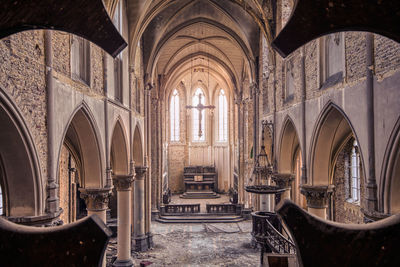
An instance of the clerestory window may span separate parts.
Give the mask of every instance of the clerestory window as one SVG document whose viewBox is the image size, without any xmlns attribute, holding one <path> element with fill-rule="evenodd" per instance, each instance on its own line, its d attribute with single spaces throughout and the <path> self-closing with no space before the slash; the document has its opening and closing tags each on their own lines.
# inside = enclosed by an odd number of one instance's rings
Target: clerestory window
<svg viewBox="0 0 400 267">
<path fill-rule="evenodd" d="M 85 83 L 86 85 L 90 86 L 90 44 L 87 40 L 77 36 L 73 35 L 71 45 L 71 75 L 73 79 L 78 80 Z"/>
</svg>

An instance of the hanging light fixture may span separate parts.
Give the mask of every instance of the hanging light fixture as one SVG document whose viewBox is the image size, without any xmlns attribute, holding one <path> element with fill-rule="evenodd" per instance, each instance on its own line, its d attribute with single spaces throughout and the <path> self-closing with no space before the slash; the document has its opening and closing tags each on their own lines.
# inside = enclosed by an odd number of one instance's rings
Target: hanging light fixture
<svg viewBox="0 0 400 267">
<path fill-rule="evenodd" d="M 263 126 L 262 133 L 262 142 L 261 149 L 258 155 L 256 156 L 254 169 L 253 173 L 258 177 L 256 177 L 258 181 L 265 180 L 272 174 L 272 169 L 273 171 L 272 165 L 269 160 L 265 149 L 264 140 L 264 128 Z"/>
</svg>

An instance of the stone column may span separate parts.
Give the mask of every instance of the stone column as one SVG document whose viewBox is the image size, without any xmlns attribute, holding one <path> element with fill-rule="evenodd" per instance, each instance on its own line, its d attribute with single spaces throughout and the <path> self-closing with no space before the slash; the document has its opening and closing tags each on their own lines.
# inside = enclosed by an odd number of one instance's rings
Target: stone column
<svg viewBox="0 0 400 267">
<path fill-rule="evenodd" d="M 131 186 L 134 179 L 134 174 L 130 174 L 128 175 L 119 175 L 113 176 L 114 185 L 117 191 L 118 220 L 117 250 L 117 258 L 113 265 L 114 266 L 134 266 L 131 257 L 131 196 Z"/>
<path fill-rule="evenodd" d="M 319 217 L 323 219 L 327 219 L 327 209 L 331 195 L 332 195 L 334 187 L 333 185 L 322 185 L 318 186 L 306 185 L 302 185 L 300 188 L 301 194 L 305 195 L 307 202 L 308 212 Z"/>
<path fill-rule="evenodd" d="M 112 190 L 109 186 L 105 188 L 80 188 L 79 191 L 81 192 L 80 196 L 85 202 L 88 214 L 88 216 L 95 214 L 100 217 L 102 221 L 106 224 L 107 212 L 109 200 Z M 106 267 L 106 254 L 104 253 L 102 266 Z"/>
<path fill-rule="evenodd" d="M 134 214 L 134 222 L 133 226 L 134 230 L 134 247 L 135 251 L 145 251 L 149 248 L 147 240 L 145 225 L 145 181 L 146 173 L 149 167 L 143 166 L 135 166 L 136 177 L 134 187 L 134 201 L 135 205 Z"/>
<path fill-rule="evenodd" d="M 281 201 L 285 199 L 291 199 L 291 191 L 292 183 L 294 179 L 294 175 L 292 174 L 290 174 L 276 173 L 272 175 L 272 179 L 276 184 L 278 186 L 285 189 L 284 193 L 281 194 Z"/>
</svg>

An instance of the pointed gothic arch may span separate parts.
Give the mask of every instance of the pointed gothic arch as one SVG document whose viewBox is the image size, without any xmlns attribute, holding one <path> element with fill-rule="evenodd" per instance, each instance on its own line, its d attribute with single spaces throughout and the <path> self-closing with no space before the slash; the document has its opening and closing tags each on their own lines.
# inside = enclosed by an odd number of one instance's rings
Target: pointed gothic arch
<svg viewBox="0 0 400 267">
<path fill-rule="evenodd" d="M 143 166 L 144 162 L 144 153 L 143 148 L 141 131 L 140 130 L 139 125 L 136 125 L 134 132 L 133 143 L 133 161 L 135 162 L 135 166 Z"/>
<path fill-rule="evenodd" d="M 279 144 L 278 168 L 279 172 L 284 173 L 294 173 L 295 169 L 295 165 L 294 162 L 297 150 L 300 149 L 301 151 L 301 146 L 300 144 L 297 130 L 293 121 L 288 115 L 284 121 L 283 127 L 281 131 L 281 135 Z"/>
<path fill-rule="evenodd" d="M 348 141 L 350 136 L 353 136 L 355 140 L 359 143 L 356 133 L 348 117 L 341 108 L 332 102 L 328 102 L 320 114 L 314 129 L 310 149 L 309 172 L 310 170 L 309 183 L 315 185 L 325 185 L 332 184 L 337 155 Z M 361 164 L 364 167 L 361 147 L 359 144 L 359 149 Z M 364 174 L 366 172 L 362 170 Z"/>
<path fill-rule="evenodd" d="M 380 208 L 384 213 L 393 214 L 400 212 L 400 117 L 399 117 L 394 127 L 385 152 L 384 160 L 381 177 L 380 192 L 382 203 L 380 203 Z"/>
<path fill-rule="evenodd" d="M 40 215 L 44 213 L 44 204 L 43 187 L 40 168 L 39 161 L 33 139 L 23 118 L 18 109 L 3 91 L 0 88 L 0 123 L 1 127 L 0 134 L 0 169 L 0 180 L 3 196 L 3 215 L 10 217 L 35 216 Z"/>
<path fill-rule="evenodd" d="M 61 148 L 67 138 L 68 139 L 80 156 L 80 160 L 82 167 L 80 171 L 81 181 L 82 183 L 81 187 L 86 188 L 99 188 L 103 186 L 104 180 L 103 153 L 99 138 L 100 136 L 96 122 L 87 105 L 83 102 L 72 114 L 68 124 L 64 132 L 64 137 L 60 146 L 58 159 L 60 159 Z M 58 164 L 57 171 L 60 167 L 58 162 Z"/>
<path fill-rule="evenodd" d="M 123 125 L 122 120 L 118 118 L 114 126 L 111 138 L 110 149 L 110 159 L 112 170 L 115 175 L 120 175 L 129 173 L 128 145 L 125 128 Z"/>
</svg>

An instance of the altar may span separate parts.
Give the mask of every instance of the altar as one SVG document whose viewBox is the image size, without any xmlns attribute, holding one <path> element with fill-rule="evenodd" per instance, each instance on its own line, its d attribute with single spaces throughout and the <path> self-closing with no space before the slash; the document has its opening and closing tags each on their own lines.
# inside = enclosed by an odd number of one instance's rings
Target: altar
<svg viewBox="0 0 400 267">
<path fill-rule="evenodd" d="M 218 176 L 216 170 L 214 166 L 188 166 L 184 168 L 184 180 L 185 192 L 179 197 L 184 198 L 217 198 L 221 197 L 217 194 L 218 186 Z"/>
</svg>

